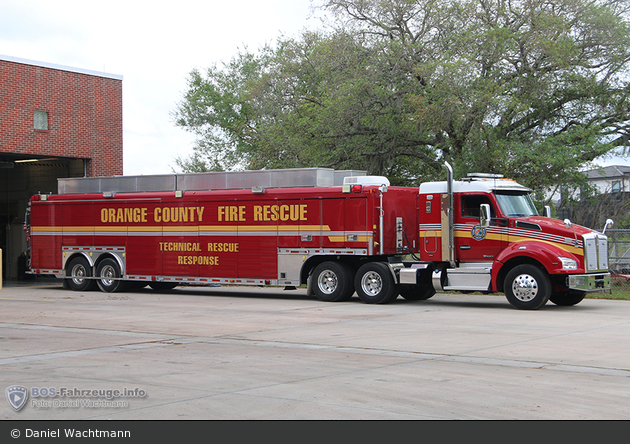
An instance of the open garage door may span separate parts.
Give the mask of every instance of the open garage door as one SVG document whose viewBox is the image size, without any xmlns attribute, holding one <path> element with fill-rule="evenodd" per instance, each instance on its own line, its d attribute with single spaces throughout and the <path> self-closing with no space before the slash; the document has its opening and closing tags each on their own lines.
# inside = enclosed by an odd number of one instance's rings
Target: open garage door
<svg viewBox="0 0 630 444">
<path fill-rule="evenodd" d="M 32 195 L 38 193 L 57 193 L 57 178 L 84 177 L 86 159 L 82 159 L 20 155 L 16 154 L 2 153 L 0 157 L 0 247 L 2 251 L 2 278 L 6 280 L 23 279 L 24 275 L 26 243 L 23 229 L 24 217 L 28 201 Z"/>
</svg>

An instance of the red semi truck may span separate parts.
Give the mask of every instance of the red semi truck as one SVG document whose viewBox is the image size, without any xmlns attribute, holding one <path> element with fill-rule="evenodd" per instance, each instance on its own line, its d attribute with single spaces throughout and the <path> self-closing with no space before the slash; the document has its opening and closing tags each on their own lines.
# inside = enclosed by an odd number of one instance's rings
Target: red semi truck
<svg viewBox="0 0 630 444">
<path fill-rule="evenodd" d="M 72 290 L 85 291 L 96 287 L 109 293 L 133 286 L 151 286 L 154 290 L 169 289 L 179 285 L 208 285 L 307 286 L 309 292 L 324 301 L 346 301 L 356 293 L 366 303 L 388 303 L 400 295 L 407 300 L 430 299 L 437 291 L 504 292 L 510 304 L 521 309 L 538 309 L 550 300 L 560 305 L 578 304 L 587 292 L 610 290 L 607 237 L 602 233 L 539 215 L 525 186 L 496 175 L 473 175 L 454 182 L 451 167 L 447 164 L 447 181 L 424 183 L 419 188 L 390 186 L 388 179 L 379 176 L 349 175 L 340 186 L 321 179 L 322 169 L 304 169 L 318 177 L 308 187 L 293 179 L 303 170 L 226 173 L 218 181 L 216 176 L 172 176 L 173 185 L 163 188 L 153 185 L 125 191 L 125 177 L 89 178 L 100 183 L 65 180 L 63 194 L 34 194 L 27 209 L 26 223 L 29 273 L 61 277 Z M 141 176 L 145 183 L 163 176 Z M 231 177 L 241 178 L 240 184 L 229 183 Z M 283 173 L 290 181 L 282 182 Z"/>
</svg>

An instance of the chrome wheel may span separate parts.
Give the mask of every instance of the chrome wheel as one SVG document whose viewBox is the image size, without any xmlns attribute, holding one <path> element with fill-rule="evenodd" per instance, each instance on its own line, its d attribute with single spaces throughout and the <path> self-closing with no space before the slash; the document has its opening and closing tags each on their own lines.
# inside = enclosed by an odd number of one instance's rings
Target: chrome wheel
<svg viewBox="0 0 630 444">
<path fill-rule="evenodd" d="M 363 275 L 361 279 L 361 287 L 364 293 L 369 296 L 375 296 L 381 293 L 383 289 L 383 282 L 380 274 L 374 271 L 372 271 Z"/>
<path fill-rule="evenodd" d="M 537 266 L 530 264 L 522 264 L 515 267 L 507 273 L 504 283 L 504 289 L 506 297 L 511 304 L 517 308 L 529 310 L 535 310 L 545 305 L 549 299 L 551 292 L 551 281 L 549 276 L 545 270 Z"/>
<path fill-rule="evenodd" d="M 326 270 L 319 274 L 317 283 L 320 291 L 324 294 L 330 295 L 336 291 L 339 284 L 337 276 L 332 270 Z"/>
<path fill-rule="evenodd" d="M 528 274 L 520 274 L 514 279 L 512 287 L 513 293 L 515 297 L 521 301 L 526 302 L 530 301 L 536 297 L 538 293 L 538 283 L 535 278 Z"/>
<path fill-rule="evenodd" d="M 330 302 L 336 302 L 345 301 L 351 298 L 354 291 L 353 278 L 353 274 L 350 268 L 345 264 L 333 261 L 328 261 L 318 265 L 314 270 L 312 275 L 313 283 L 313 290 L 318 299 Z"/>
<path fill-rule="evenodd" d="M 371 304 L 375 303 L 378 304 L 389 303 L 398 297 L 398 289 L 392 273 L 388 265 L 378 262 L 370 262 L 359 268 L 356 276 L 355 285 L 358 295 L 363 302 Z"/>
<path fill-rule="evenodd" d="M 99 277 L 102 283 L 106 286 L 111 286 L 115 283 L 116 271 L 112 265 L 106 265 L 100 269 Z"/>
<path fill-rule="evenodd" d="M 77 263 L 72 267 L 71 272 L 71 279 L 74 284 L 78 286 L 83 285 L 86 279 L 89 275 L 87 270 L 82 263 Z"/>
</svg>

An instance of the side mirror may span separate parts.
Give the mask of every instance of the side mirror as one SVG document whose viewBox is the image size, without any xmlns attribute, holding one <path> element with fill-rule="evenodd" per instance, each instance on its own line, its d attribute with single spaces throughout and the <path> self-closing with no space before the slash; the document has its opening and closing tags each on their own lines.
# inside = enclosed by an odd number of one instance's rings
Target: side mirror
<svg viewBox="0 0 630 444">
<path fill-rule="evenodd" d="M 551 207 L 549 206 L 544 206 L 543 215 L 544 217 L 551 218 Z"/>
<path fill-rule="evenodd" d="M 480 225 L 485 228 L 489 226 L 491 221 L 490 206 L 489 204 L 481 204 L 480 207 Z"/>
<path fill-rule="evenodd" d="M 568 219 L 564 219 L 564 224 L 566 228 L 570 228 L 572 226 L 572 222 Z"/>
</svg>

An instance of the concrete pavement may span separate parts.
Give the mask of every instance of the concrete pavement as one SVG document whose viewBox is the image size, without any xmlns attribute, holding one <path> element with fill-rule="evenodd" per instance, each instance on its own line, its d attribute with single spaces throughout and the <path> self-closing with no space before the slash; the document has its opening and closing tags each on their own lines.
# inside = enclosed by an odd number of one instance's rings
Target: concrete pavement
<svg viewBox="0 0 630 444">
<path fill-rule="evenodd" d="M 416 420 L 541 419 L 630 419 L 630 301 L 586 300 L 574 307 L 559 307 L 550 303 L 538 311 L 516 311 L 502 296 L 438 294 L 428 301 L 409 302 L 400 298 L 388 305 L 366 305 L 356 297 L 345 303 L 325 303 L 306 295 L 304 290 L 285 291 L 280 288 L 236 287 L 180 287 L 162 294 L 148 289 L 125 293 L 75 292 L 63 289 L 59 281 L 19 285 L 5 284 L 0 293 L 0 389 L 21 385 L 29 390 L 28 401 L 16 412 L 5 397 L 0 402 L 0 420 L 140 419 L 165 420 L 190 419 L 344 419 Z M 125 396 L 111 396 L 116 389 Z"/>
</svg>

